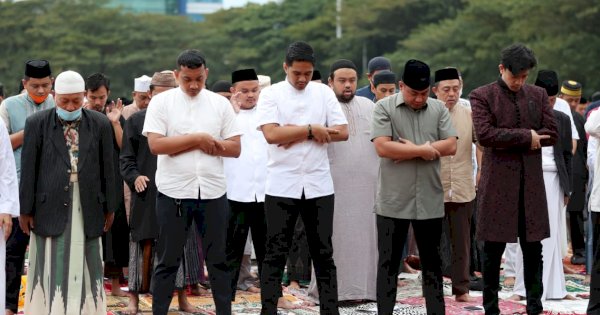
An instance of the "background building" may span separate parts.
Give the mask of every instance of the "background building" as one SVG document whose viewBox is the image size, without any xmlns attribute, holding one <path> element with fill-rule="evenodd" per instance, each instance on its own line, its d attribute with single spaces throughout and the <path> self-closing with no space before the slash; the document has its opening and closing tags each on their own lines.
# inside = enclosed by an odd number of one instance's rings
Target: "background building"
<svg viewBox="0 0 600 315">
<path fill-rule="evenodd" d="M 280 2 L 283 0 L 110 0 L 107 7 L 121 7 L 128 11 L 136 13 L 149 13 L 175 15 L 184 15 L 195 21 L 203 21 L 205 15 L 210 14 L 222 9 L 244 6 L 249 3 L 256 3 L 263 4 L 269 2 Z"/>
</svg>

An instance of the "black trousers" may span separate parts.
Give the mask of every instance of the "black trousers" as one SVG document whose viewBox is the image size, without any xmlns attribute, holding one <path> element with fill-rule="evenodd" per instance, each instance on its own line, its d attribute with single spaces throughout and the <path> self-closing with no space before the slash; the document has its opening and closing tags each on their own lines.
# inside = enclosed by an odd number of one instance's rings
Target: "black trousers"
<svg viewBox="0 0 600 315">
<path fill-rule="evenodd" d="M 443 295 L 443 287 L 441 267 L 441 260 L 439 254 L 441 231 L 443 218 L 424 220 L 411 220 L 391 218 L 377 215 L 378 243 L 379 256 L 377 278 L 377 300 L 378 314 L 392 314 L 396 300 L 398 271 L 402 255 L 403 245 L 406 239 L 409 226 L 412 225 L 422 266 L 422 289 L 426 304 L 427 314 L 445 314 L 445 305 Z"/>
<path fill-rule="evenodd" d="M 600 235 L 600 213 L 596 212 L 591 212 L 591 218 L 593 225 L 593 234 L 594 256 L 591 271 L 589 273 L 591 277 L 590 288 L 590 294 L 588 306 L 587 310 L 587 314 L 600 315 L 600 242 L 598 242 L 598 238 Z"/>
<path fill-rule="evenodd" d="M 569 217 L 569 222 L 571 242 L 573 254 L 578 256 L 585 257 L 585 246 L 584 235 L 583 212 L 581 211 L 568 211 Z"/>
<path fill-rule="evenodd" d="M 271 315 L 277 313 L 277 301 L 281 294 L 281 282 L 286 260 L 291 244 L 297 217 L 301 216 L 305 226 L 310 253 L 313 260 L 318 288 L 321 314 L 338 314 L 337 278 L 336 267 L 332 256 L 333 252 L 331 237 L 332 233 L 334 202 L 334 195 L 308 199 L 303 196 L 299 199 L 285 198 L 266 195 L 265 206 L 267 226 L 267 250 L 261 276 L 261 295 L 262 309 L 261 314 L 267 314 Z"/>
<path fill-rule="evenodd" d="M 258 268 L 259 275 L 261 274 L 266 248 L 266 235 L 267 231 L 266 226 L 264 204 L 263 202 L 240 202 L 229 200 L 231 215 L 229 222 L 227 250 L 228 261 L 232 270 L 231 286 L 232 290 L 232 301 L 235 300 L 235 294 L 245 247 L 249 231 L 252 230 L 252 237 Z"/>
<path fill-rule="evenodd" d="M 301 217 L 299 216 L 295 225 L 292 240 L 292 245 L 289 251 L 286 266 L 288 284 L 292 281 L 302 282 L 303 281 L 310 281 L 312 272 L 312 265 L 305 227 Z"/>
<path fill-rule="evenodd" d="M 525 284 L 527 304 L 526 310 L 528 314 L 540 314 L 543 310 L 541 299 L 543 292 L 542 274 L 543 270 L 542 249 L 541 241 L 526 242 L 526 226 L 524 201 L 525 195 L 524 188 L 524 175 L 521 171 L 519 194 L 518 224 L 517 228 L 519 240 L 523 255 L 524 280 Z M 483 306 L 485 310 L 485 314 L 500 314 L 498 303 L 499 279 L 500 268 L 502 255 L 507 243 L 501 242 L 485 241 L 483 251 L 483 281 L 484 285 L 483 294 Z"/>
<path fill-rule="evenodd" d="M 25 254 L 29 241 L 29 236 L 24 233 L 20 228 L 18 218 L 13 218 L 12 221 L 13 227 L 10 235 L 6 243 L 6 289 L 5 308 L 17 313 L 18 309 L 18 299 L 23 271 L 23 269 Z M 0 310 L 2 313 L 5 310 Z"/>
<path fill-rule="evenodd" d="M 543 292 L 542 275 L 543 268 L 542 255 L 542 245 L 540 241 L 530 242 L 526 242 L 524 237 L 519 237 L 520 244 L 523 255 L 524 271 L 524 279 L 526 292 L 527 304 L 526 310 L 528 314 L 538 314 L 542 313 L 543 309 L 541 298 Z M 484 283 L 483 298 L 483 305 L 485 310 L 485 314 L 501 314 L 498 306 L 499 276 L 502 255 L 507 243 L 486 241 L 484 242 L 483 265 L 483 279 Z"/>
<path fill-rule="evenodd" d="M 193 219 L 197 225 L 193 227 L 199 230 L 202 240 L 202 250 L 205 258 L 217 314 L 231 314 L 231 275 L 226 258 L 226 251 L 227 231 L 229 220 L 229 208 L 225 194 L 221 198 L 204 200 L 199 199 L 186 199 L 182 200 L 171 198 L 159 192 L 157 196 L 156 212 L 159 229 L 159 234 L 156 247 L 156 264 L 154 270 L 152 286 L 153 302 L 152 311 L 153 315 L 166 315 L 168 311 L 175 287 L 176 274 L 180 264 L 189 229 Z"/>
</svg>

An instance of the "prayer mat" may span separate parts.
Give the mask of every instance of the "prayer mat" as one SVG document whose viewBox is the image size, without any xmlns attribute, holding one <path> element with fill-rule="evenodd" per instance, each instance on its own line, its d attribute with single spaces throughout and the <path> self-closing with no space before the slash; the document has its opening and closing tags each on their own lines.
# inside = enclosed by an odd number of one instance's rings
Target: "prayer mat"
<svg viewBox="0 0 600 315">
<path fill-rule="evenodd" d="M 572 265 L 566 258 L 564 262 L 577 271 L 577 274 L 565 274 L 567 291 L 579 300 L 558 300 L 544 301 L 544 314 L 551 314 L 574 315 L 585 314 L 589 296 L 589 286 L 584 283 L 584 266 Z M 398 280 L 397 301 L 393 315 L 399 315 L 426 314 L 422 292 L 420 274 L 401 274 Z M 319 309 L 314 300 L 306 295 L 306 287 L 298 290 L 283 289 L 283 294 L 290 301 L 300 307 L 293 310 L 278 310 L 279 315 L 314 315 L 319 314 Z M 444 289 L 446 308 L 446 314 L 469 314 L 478 315 L 484 313 L 481 303 L 481 292 L 471 291 L 471 293 L 477 300 L 471 303 L 458 303 L 450 296 L 451 284 L 450 279 L 444 278 Z M 254 314 L 259 314 L 261 309 L 260 294 L 237 291 L 236 300 L 232 305 L 232 312 L 239 315 Z M 188 300 L 198 311 L 194 313 L 178 312 L 178 301 L 176 295 L 174 295 L 170 309 L 169 315 L 187 315 L 194 314 L 199 315 L 210 314 L 206 311 L 214 312 L 214 306 L 211 294 L 193 297 L 188 290 Z M 356 302 L 342 301 L 339 308 L 340 314 L 351 315 L 377 314 L 377 306 L 374 301 Z M 105 281 L 105 287 L 107 294 L 107 315 L 123 315 L 129 301 L 128 297 L 114 297 L 110 295 L 110 281 Z M 502 314 L 525 313 L 525 301 L 516 302 L 501 300 L 499 304 Z M 152 296 L 148 294 L 140 294 L 139 314 L 146 315 L 151 315 Z M 500 298 L 506 298 L 511 295 L 512 288 L 503 288 L 499 294 Z M 122 285 L 125 291 L 127 285 Z"/>
</svg>

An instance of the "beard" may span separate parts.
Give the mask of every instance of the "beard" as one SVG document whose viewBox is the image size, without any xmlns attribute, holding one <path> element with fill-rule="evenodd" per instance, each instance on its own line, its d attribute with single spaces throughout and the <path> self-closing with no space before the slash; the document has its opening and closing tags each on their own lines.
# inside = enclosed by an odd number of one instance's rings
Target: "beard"
<svg viewBox="0 0 600 315">
<path fill-rule="evenodd" d="M 355 97 L 355 93 L 351 93 L 350 95 L 345 95 L 342 93 L 338 95 L 336 93 L 336 96 L 339 102 L 344 103 L 348 103 Z"/>
</svg>

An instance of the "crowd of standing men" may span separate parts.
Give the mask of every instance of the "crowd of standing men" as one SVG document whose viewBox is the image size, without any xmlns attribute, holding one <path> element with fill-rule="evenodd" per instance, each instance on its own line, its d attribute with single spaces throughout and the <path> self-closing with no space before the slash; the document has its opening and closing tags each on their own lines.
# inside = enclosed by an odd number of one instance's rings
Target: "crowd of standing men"
<svg viewBox="0 0 600 315">
<path fill-rule="evenodd" d="M 428 314 L 445 314 L 440 245 L 444 236 L 449 239 L 452 292 L 457 302 L 470 302 L 471 244 L 476 240 L 482 242 L 483 306 L 487 314 L 499 314 L 500 267 L 503 255 L 512 267 L 515 296 L 527 298 L 527 314 L 541 314 L 543 299 L 567 299 L 562 262 L 567 241 L 563 208 L 569 204 L 574 264 L 584 257 L 583 218 L 586 191 L 592 191 L 591 210 L 600 212 L 600 183 L 586 188 L 587 169 L 585 165 L 586 131 L 595 139 L 600 136 L 600 117 L 592 108 L 587 121 L 577 112 L 582 86 L 573 80 L 559 85 L 556 71 L 540 70 L 534 85 L 524 83 L 538 63 L 532 50 L 518 43 L 501 51 L 498 80 L 471 91 L 470 102 L 461 98 L 463 79 L 456 68 L 448 67 L 432 72 L 426 62 L 410 59 L 398 79 L 387 59 L 378 56 L 369 62 L 368 85 L 357 90 L 358 70 L 352 60 L 340 59 L 331 64 L 325 85 L 315 81 L 315 54 L 310 44 L 295 41 L 287 48 L 283 64 L 286 80 L 273 84 L 253 69 L 234 70 L 225 97 L 206 88 L 209 69 L 201 52 L 187 49 L 178 56 L 176 69 L 134 79 L 133 105 L 124 106 L 121 99 L 109 103 L 110 80 L 99 72 L 84 79 L 78 72 L 64 71 L 54 78 L 47 60 L 33 60 L 26 62 L 22 93 L 2 100 L 0 109 L 0 220 L 5 238 L 0 237 L 0 276 L 0 309 L 16 314 L 21 274 L 26 250 L 29 245 L 25 314 L 106 314 L 105 276 L 111 280 L 113 295 L 129 295 L 128 314 L 138 313 L 139 293 L 153 293 L 152 314 L 167 314 L 175 290 L 181 311 L 193 311 L 184 289 L 191 284 L 193 293 L 203 290 L 205 262 L 217 314 L 231 314 L 237 288 L 261 293 L 262 314 L 277 314 L 277 309 L 296 307 L 282 297 L 282 275 L 300 230 L 314 269 L 308 292 L 317 299 L 322 314 L 338 314 L 338 300 L 377 300 L 378 314 L 392 314 L 396 300 L 398 274 L 402 270 L 408 238 L 416 243 L 422 270 L 422 285 Z M 600 254 L 597 250 L 591 274 L 590 314 L 600 314 Z M 247 244 L 251 234 L 260 281 L 252 281 Z M 124 267 L 128 269 L 129 294 L 119 289 Z M 599 220 L 593 211 L 591 221 Z"/>
</svg>

